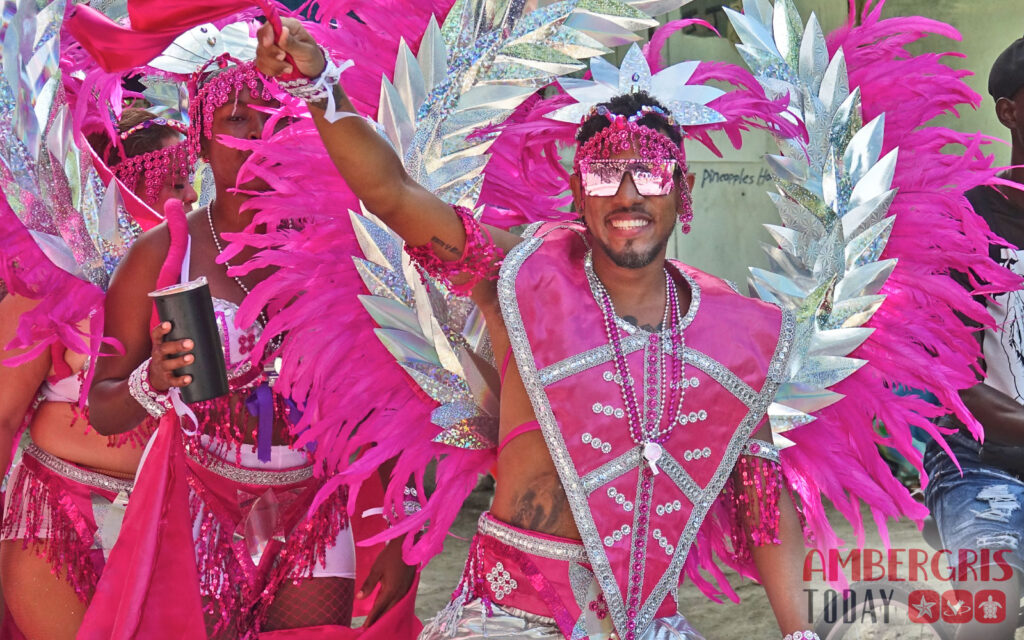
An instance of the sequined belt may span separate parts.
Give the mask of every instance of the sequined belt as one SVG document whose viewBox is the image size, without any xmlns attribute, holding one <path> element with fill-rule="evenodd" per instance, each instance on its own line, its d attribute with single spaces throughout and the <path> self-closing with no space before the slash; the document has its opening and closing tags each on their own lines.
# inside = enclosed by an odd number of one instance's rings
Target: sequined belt
<svg viewBox="0 0 1024 640">
<path fill-rule="evenodd" d="M 47 469 L 61 476 L 80 484 L 117 494 L 122 491 L 131 492 L 135 481 L 116 478 L 82 468 L 43 450 L 33 443 L 29 443 L 24 450 L 23 455 L 31 458 Z"/>
<path fill-rule="evenodd" d="M 478 521 L 478 531 L 480 535 L 490 537 L 513 548 L 528 554 L 554 560 L 560 560 L 571 562 L 587 563 L 588 559 L 583 544 L 577 541 L 524 530 L 498 520 L 488 512 L 483 512 Z"/>
<path fill-rule="evenodd" d="M 500 521 L 485 511 L 480 518 L 464 576 L 464 586 L 472 598 L 479 598 L 489 606 L 492 602 L 506 609 L 519 610 L 549 620 L 569 638 L 581 615 L 581 608 L 585 607 L 594 582 L 584 547 L 580 542 L 521 529 Z"/>
<path fill-rule="evenodd" d="M 224 478 L 241 484 L 275 486 L 295 484 L 313 478 L 313 465 L 280 470 L 257 469 L 235 465 L 208 452 L 197 455 L 189 449 L 186 454 L 193 462 L 214 474 Z"/>
</svg>

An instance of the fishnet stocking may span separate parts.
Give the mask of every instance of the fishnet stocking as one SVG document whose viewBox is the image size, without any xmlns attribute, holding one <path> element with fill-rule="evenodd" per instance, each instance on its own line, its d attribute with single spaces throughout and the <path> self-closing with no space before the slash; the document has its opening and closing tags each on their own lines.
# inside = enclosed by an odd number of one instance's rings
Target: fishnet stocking
<svg viewBox="0 0 1024 640">
<path fill-rule="evenodd" d="M 338 578 L 314 578 L 301 581 L 298 585 L 288 581 L 280 587 L 274 599 L 262 628 L 266 631 L 301 628 L 322 625 L 334 625 L 347 626 L 351 625 L 354 593 L 354 579 Z"/>
</svg>

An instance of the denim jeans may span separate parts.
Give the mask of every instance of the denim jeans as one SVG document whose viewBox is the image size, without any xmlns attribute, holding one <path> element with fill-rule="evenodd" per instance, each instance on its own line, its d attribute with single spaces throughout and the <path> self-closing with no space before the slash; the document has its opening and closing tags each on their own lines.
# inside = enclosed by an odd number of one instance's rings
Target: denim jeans
<svg viewBox="0 0 1024 640">
<path fill-rule="evenodd" d="M 955 552 L 962 549 L 978 552 L 982 549 L 1005 549 L 1011 551 L 1002 557 L 1017 570 L 1018 577 L 1024 576 L 1024 555 L 1021 548 L 1021 539 L 1024 534 L 1024 511 L 1021 507 L 1024 496 L 1024 483 L 1016 475 L 980 461 L 980 444 L 962 431 L 945 438 L 963 471 L 963 475 L 936 441 L 929 442 L 922 462 L 930 480 L 925 490 L 925 502 L 937 523 L 944 548 Z"/>
</svg>

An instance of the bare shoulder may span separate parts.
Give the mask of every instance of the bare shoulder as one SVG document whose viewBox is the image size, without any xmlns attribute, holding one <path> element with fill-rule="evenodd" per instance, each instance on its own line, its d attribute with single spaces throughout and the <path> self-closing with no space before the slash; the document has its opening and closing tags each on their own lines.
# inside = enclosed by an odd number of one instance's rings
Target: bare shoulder
<svg viewBox="0 0 1024 640">
<path fill-rule="evenodd" d="M 490 235 L 493 243 L 500 248 L 506 253 L 511 250 L 523 240 L 519 235 L 500 228 L 485 224 L 484 226 Z"/>
<path fill-rule="evenodd" d="M 166 223 L 162 223 L 139 236 L 121 261 L 116 269 L 111 282 L 111 289 L 128 286 L 132 288 L 150 285 L 155 282 L 168 251 L 170 244 L 170 238 Z"/>
<path fill-rule="evenodd" d="M 770 423 L 767 418 L 762 420 L 760 425 L 750 437 L 749 439 L 772 443 L 773 441 Z"/>
</svg>

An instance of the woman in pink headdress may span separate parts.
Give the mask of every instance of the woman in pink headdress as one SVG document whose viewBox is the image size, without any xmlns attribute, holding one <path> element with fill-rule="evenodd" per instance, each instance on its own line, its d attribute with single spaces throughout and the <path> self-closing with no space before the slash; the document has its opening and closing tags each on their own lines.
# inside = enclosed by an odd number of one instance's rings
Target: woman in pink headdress
<svg viewBox="0 0 1024 640">
<path fill-rule="evenodd" d="M 290 426 L 297 418 L 294 406 L 271 387 L 275 376 L 260 364 L 273 361 L 281 345 L 260 340 L 272 308 L 251 324 L 238 321 L 238 306 L 267 273 L 257 270 L 240 277 L 229 270 L 252 256 L 246 253 L 219 261 L 228 234 L 248 228 L 255 214 L 244 206 L 252 194 L 268 190 L 263 180 L 239 178 L 248 154 L 231 140 L 257 141 L 270 126 L 276 104 L 251 65 L 223 58 L 219 69 L 197 72 L 190 82 L 190 151 L 210 163 L 216 193 L 212 203 L 180 220 L 172 219 L 140 237 L 116 273 L 108 295 L 105 334 L 123 344 L 125 352 L 100 360 L 90 395 L 94 422 L 104 434 L 124 433 L 150 417 L 162 420 L 150 452 L 139 474 L 133 505 L 128 511 L 121 543 L 114 553 L 80 637 L 187 637 L 242 638 L 293 635 L 311 627 L 345 628 L 351 621 L 356 572 L 353 535 L 343 493 L 336 491 L 317 504 L 313 499 L 323 485 L 306 450 L 294 448 Z M 152 304 L 146 294 L 162 285 L 188 282 L 203 277 L 208 282 L 223 344 L 230 390 L 226 396 L 189 405 L 196 418 L 177 416 L 173 391 L 191 383 L 191 376 L 176 376 L 173 371 L 189 364 L 204 365 L 189 339 L 164 342 L 171 325 L 150 323 Z M 399 542 L 383 551 L 378 567 L 390 576 L 367 620 L 372 623 L 407 593 L 416 571 L 401 562 Z M 367 409 L 353 408 L 353 420 L 363 418 Z"/>
<path fill-rule="evenodd" d="M 22 459 L 11 472 L 0 531 L 0 569 L 4 595 L 14 623 L 27 638 L 74 638 L 120 526 L 120 520 L 152 422 L 115 437 L 102 436 L 90 427 L 88 411 L 80 408 L 80 396 L 90 358 L 58 342 L 13 366 L 0 366 L 0 467 L 7 469 L 16 434 L 27 424 L 28 434 Z M 197 199 L 189 180 L 181 134 L 185 127 L 141 109 L 125 109 L 119 122 L 120 144 L 102 142 L 100 153 L 129 192 L 153 209 L 168 199 L 178 199 L 189 205 Z M 86 284 L 49 263 L 30 239 L 16 258 L 19 263 L 3 279 L 12 292 L 0 302 L 0 345 L 7 345 L 16 338 L 21 324 L 42 308 L 38 295 Z M 7 237 L 14 243 L 28 239 L 28 233 L 12 215 L 4 215 Z M 31 345 L 0 352 L 0 363 L 31 353 Z"/>
</svg>

